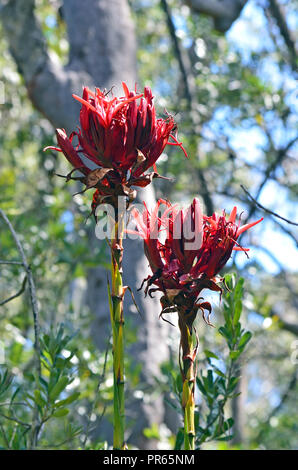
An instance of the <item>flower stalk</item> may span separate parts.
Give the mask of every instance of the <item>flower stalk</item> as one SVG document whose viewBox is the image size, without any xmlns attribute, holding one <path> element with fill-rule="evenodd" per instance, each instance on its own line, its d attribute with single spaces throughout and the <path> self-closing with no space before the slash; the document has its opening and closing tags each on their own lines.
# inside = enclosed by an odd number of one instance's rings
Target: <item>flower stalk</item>
<svg viewBox="0 0 298 470">
<path fill-rule="evenodd" d="M 193 328 L 185 320 L 183 315 L 178 311 L 179 318 L 178 322 L 181 334 L 180 345 L 181 358 L 180 362 L 180 366 L 183 384 L 182 393 L 182 400 L 181 402 L 184 415 L 184 450 L 195 450 L 195 399 L 194 395 L 195 391 L 196 369 L 195 364 L 195 360 L 197 349 L 194 336 Z"/>
<path fill-rule="evenodd" d="M 125 430 L 125 408 L 124 387 L 125 383 L 124 376 L 124 324 L 123 301 L 125 290 L 123 286 L 122 271 L 123 247 L 123 217 L 116 216 L 114 234 L 110 244 L 111 250 L 111 271 L 112 287 L 110 295 L 110 309 L 113 338 L 113 382 L 114 418 L 113 427 L 114 431 L 113 438 L 113 449 L 122 450 L 126 449 L 124 434 Z"/>
</svg>

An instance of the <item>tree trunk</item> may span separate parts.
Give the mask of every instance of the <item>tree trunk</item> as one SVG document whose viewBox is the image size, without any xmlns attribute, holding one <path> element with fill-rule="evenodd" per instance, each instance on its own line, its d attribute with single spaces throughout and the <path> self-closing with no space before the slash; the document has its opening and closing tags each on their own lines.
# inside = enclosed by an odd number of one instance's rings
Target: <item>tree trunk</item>
<svg viewBox="0 0 298 470">
<path fill-rule="evenodd" d="M 247 382 L 245 374 L 245 368 L 242 364 L 240 372 L 239 373 L 241 374 L 235 390 L 235 394 L 240 394 L 232 398 L 231 405 L 232 416 L 234 421 L 233 428 L 233 436 L 232 445 L 243 445 L 245 442 L 245 403 L 247 395 Z"/>
<path fill-rule="evenodd" d="M 71 132 L 78 123 L 79 105 L 72 97 L 72 93 L 81 94 L 83 85 L 110 89 L 115 84 L 118 88 L 122 80 L 126 81 L 129 87 L 134 86 L 137 77 L 136 66 L 136 38 L 127 0 L 68 0 L 63 2 L 62 13 L 66 23 L 70 47 L 69 62 L 65 67 L 51 59 L 46 46 L 46 42 L 34 13 L 35 4 L 33 0 L 10 0 L 6 2 L 1 1 L 1 17 L 11 53 L 15 60 L 19 71 L 23 76 L 31 99 L 34 104 L 55 127 L 61 127 Z M 125 302 L 126 318 L 130 317 L 137 328 L 137 343 L 132 347 L 130 352 L 136 360 L 141 362 L 141 380 L 145 385 L 146 401 L 136 397 L 131 401 L 128 413 L 134 422 L 133 430 L 128 442 L 143 448 L 155 448 L 155 441 L 145 440 L 141 429 L 164 421 L 164 410 L 162 397 L 155 397 L 152 393 L 154 386 L 154 376 L 159 374 L 159 364 L 168 358 L 168 348 L 165 341 L 167 330 L 166 325 L 158 319 L 159 308 L 158 301 L 144 299 L 143 295 L 136 292 L 146 274 L 147 266 L 141 242 L 127 240 L 125 244 L 124 264 L 125 282 L 133 289 L 143 317 L 129 313 L 132 304 L 127 293 Z M 107 272 L 103 267 L 99 267 L 89 271 L 87 282 L 87 302 L 96 319 L 92 328 L 92 335 L 99 349 L 104 349 L 110 330 L 107 297 Z M 154 199 L 153 190 L 149 188 L 141 192 L 149 204 Z M 99 243 L 93 230 L 89 233 L 91 245 Z"/>
</svg>

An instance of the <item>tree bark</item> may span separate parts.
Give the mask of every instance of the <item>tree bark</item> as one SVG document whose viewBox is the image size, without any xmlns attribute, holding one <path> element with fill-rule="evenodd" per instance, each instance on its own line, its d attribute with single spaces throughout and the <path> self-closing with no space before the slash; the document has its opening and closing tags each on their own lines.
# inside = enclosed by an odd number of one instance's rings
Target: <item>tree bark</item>
<svg viewBox="0 0 298 470">
<path fill-rule="evenodd" d="M 114 85 L 118 86 L 125 80 L 129 87 L 133 87 L 136 81 L 136 37 L 127 0 L 68 0 L 63 2 L 62 11 L 66 23 L 70 49 L 68 65 L 64 66 L 52 59 L 47 49 L 45 39 L 35 15 L 35 0 L 0 0 L 1 18 L 11 53 L 25 82 L 29 96 L 36 107 L 55 127 L 65 128 L 68 132 L 74 129 L 78 123 L 79 105 L 72 97 L 72 93 L 81 94 L 83 85 L 110 89 Z M 167 326 L 158 320 L 159 305 L 158 299 L 149 301 L 137 293 L 136 298 L 143 315 L 142 319 L 131 313 L 132 322 L 137 328 L 137 342 L 131 349 L 131 353 L 141 364 L 141 379 L 144 383 L 148 400 L 134 399 L 128 412 L 135 424 L 129 442 L 143 448 L 155 448 L 155 442 L 144 439 L 142 428 L 164 422 L 164 409 L 162 397 L 153 397 L 154 376 L 159 374 L 159 364 L 168 358 L 168 348 L 166 344 Z M 107 295 L 107 272 L 103 267 L 99 267 L 88 272 L 87 302 L 96 319 L 92 328 L 92 334 L 98 347 L 103 350 L 110 331 Z M 142 243 L 127 240 L 125 244 L 124 265 L 125 281 L 134 291 L 140 286 L 148 268 L 143 252 Z M 142 194 L 150 206 L 154 197 L 152 188 L 148 188 Z M 127 293 L 125 302 L 126 320 L 129 315 L 131 304 Z M 89 234 L 91 245 L 99 243 L 93 232 Z"/>
<path fill-rule="evenodd" d="M 245 444 L 245 407 L 245 403 L 247 396 L 247 378 L 245 374 L 245 367 L 242 365 L 239 371 L 240 377 L 235 390 L 235 395 L 231 401 L 231 406 L 232 416 L 234 421 L 233 428 L 233 436 L 232 445 L 241 445 Z"/>
<path fill-rule="evenodd" d="M 247 2 L 247 0 L 185 0 L 185 3 L 195 12 L 205 14 L 212 17 L 214 21 L 214 28 L 221 32 L 225 32 L 231 27 L 233 23 L 240 15 L 243 8 Z"/>
</svg>

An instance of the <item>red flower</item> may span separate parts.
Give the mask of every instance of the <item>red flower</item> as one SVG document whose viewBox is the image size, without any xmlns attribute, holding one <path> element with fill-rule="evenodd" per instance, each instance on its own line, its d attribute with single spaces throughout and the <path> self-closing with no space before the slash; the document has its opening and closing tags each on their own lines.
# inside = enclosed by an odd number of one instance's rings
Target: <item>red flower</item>
<svg viewBox="0 0 298 470">
<path fill-rule="evenodd" d="M 52 149 L 62 152 L 74 168 L 85 175 L 80 178 L 72 178 L 72 171 L 66 179 L 78 179 L 86 185 L 86 189 L 93 187 L 97 188 L 95 199 L 99 202 L 100 196 L 104 196 L 106 201 L 107 195 L 127 195 L 133 198 L 133 191 L 128 188 L 132 186 L 147 186 L 154 178 L 160 176 L 155 172 L 144 175 L 146 170 L 155 164 L 167 144 L 180 146 L 184 150 L 173 134 L 177 128 L 173 118 L 169 116 L 165 119 L 157 119 L 151 89 L 145 86 L 144 93 L 138 94 L 134 91 L 129 91 L 125 83 L 123 83 L 124 96 L 120 97 L 109 96 L 97 88 L 94 93 L 85 87 L 82 98 L 75 95 L 72 96 L 82 104 L 80 115 L 80 127 L 78 131 L 72 132 L 68 138 L 64 129 L 56 129 L 57 140 L 59 147 L 48 147 L 44 150 Z M 74 148 L 73 141 L 76 136 L 78 142 Z M 170 137 L 173 141 L 169 142 Z"/>
<path fill-rule="evenodd" d="M 145 253 L 149 262 L 153 275 L 146 279 L 147 285 L 145 292 L 150 294 L 155 291 L 161 291 L 165 294 L 162 300 L 164 311 L 179 302 L 192 310 L 201 291 L 205 288 L 221 291 L 216 276 L 228 261 L 233 250 L 249 251 L 240 246 L 237 240 L 243 232 L 260 222 L 262 218 L 255 222 L 250 223 L 241 227 L 236 222 L 237 209 L 235 206 L 227 220 L 224 212 L 222 216 L 215 214 L 211 217 L 204 216 L 201 211 L 199 201 L 195 198 L 189 208 L 183 210 L 179 210 L 168 202 L 160 199 L 151 214 L 146 207 L 141 216 L 136 209 L 132 211 L 138 231 L 127 231 L 134 233 L 138 233 L 144 240 Z M 211 305 L 205 302 L 196 306 L 211 311 Z M 158 212 L 162 204 L 166 205 L 166 209 L 163 215 L 159 217 Z"/>
</svg>

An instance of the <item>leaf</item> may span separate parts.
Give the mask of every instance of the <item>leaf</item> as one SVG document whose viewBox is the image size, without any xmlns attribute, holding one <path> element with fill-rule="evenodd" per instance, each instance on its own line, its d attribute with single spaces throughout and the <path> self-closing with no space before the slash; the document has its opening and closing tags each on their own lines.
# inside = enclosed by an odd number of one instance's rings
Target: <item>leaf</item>
<svg viewBox="0 0 298 470">
<path fill-rule="evenodd" d="M 239 299 L 235 301 L 234 311 L 233 322 L 234 327 L 239 321 L 242 311 L 242 301 Z"/>
<path fill-rule="evenodd" d="M 212 352 L 208 350 L 204 350 L 204 355 L 205 353 L 206 357 L 210 358 L 214 358 L 218 360 L 219 360 L 218 356 L 216 355 Z"/>
<path fill-rule="evenodd" d="M 241 338 L 237 346 L 243 350 L 246 345 L 250 340 L 252 336 L 252 333 L 248 331 L 241 337 Z"/>
<path fill-rule="evenodd" d="M 239 351 L 230 351 L 229 355 L 232 360 L 235 360 L 240 356 L 241 352 L 242 351 L 237 350 Z"/>
<path fill-rule="evenodd" d="M 232 341 L 232 337 L 230 333 L 227 329 L 226 327 L 220 327 L 218 331 L 219 331 L 219 333 L 229 341 Z"/>
<path fill-rule="evenodd" d="M 80 394 L 80 392 L 75 392 L 67 398 L 56 403 L 55 402 L 55 407 L 58 407 L 63 406 L 69 404 L 70 404 L 79 398 Z"/>
<path fill-rule="evenodd" d="M 218 368 L 214 367 L 214 372 L 218 375 L 223 378 L 225 378 L 225 374 L 220 370 Z"/>
<path fill-rule="evenodd" d="M 66 416 L 69 412 L 69 409 L 65 408 L 61 408 L 63 409 L 59 409 L 55 411 L 54 410 L 53 416 L 58 418 Z"/>
<path fill-rule="evenodd" d="M 176 439 L 174 450 L 181 450 L 184 440 L 184 430 L 181 428 L 180 428 L 177 434 Z"/>
<path fill-rule="evenodd" d="M 40 390 L 36 389 L 38 390 L 34 390 L 34 399 L 35 403 L 41 407 L 45 406 L 46 404 L 46 399 L 45 401 L 41 394 Z"/>
<path fill-rule="evenodd" d="M 64 376 L 60 378 L 56 384 L 52 389 L 49 394 L 49 398 L 51 402 L 53 402 L 57 399 L 60 394 L 65 388 L 68 384 L 69 380 L 68 377 Z"/>
</svg>

